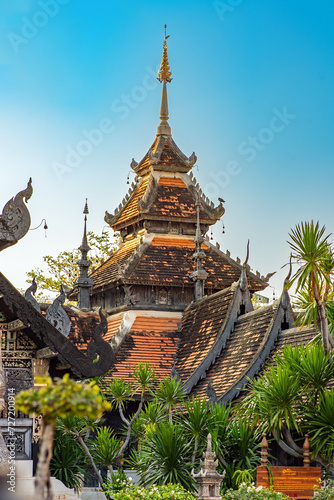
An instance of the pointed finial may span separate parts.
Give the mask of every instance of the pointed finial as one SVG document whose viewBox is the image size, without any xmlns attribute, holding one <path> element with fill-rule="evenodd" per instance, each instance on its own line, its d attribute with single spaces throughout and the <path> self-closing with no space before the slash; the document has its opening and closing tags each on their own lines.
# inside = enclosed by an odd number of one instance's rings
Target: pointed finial
<svg viewBox="0 0 334 500">
<path fill-rule="evenodd" d="M 85 206 L 83 212 L 83 214 L 87 215 L 88 214 L 89 214 L 88 206 L 87 197 L 86 199 Z"/>
<path fill-rule="evenodd" d="M 249 254 L 249 248 L 250 240 L 248 239 L 247 245 L 247 249 L 246 258 L 244 262 L 243 266 L 246 266 L 248 262 Z"/>
<path fill-rule="evenodd" d="M 292 253 L 290 253 L 289 266 L 289 270 L 288 274 L 285 279 L 284 282 L 284 288 L 286 289 L 287 286 L 291 277 L 292 271 Z"/>
<path fill-rule="evenodd" d="M 163 53 L 161 65 L 158 74 L 158 81 L 163 84 L 161 104 L 160 113 L 160 118 L 161 122 L 157 130 L 157 135 L 171 136 L 171 129 L 168 123 L 168 117 L 169 119 L 168 110 L 167 89 L 166 84 L 171 81 L 171 73 L 169 64 L 168 60 L 167 47 L 167 39 L 170 37 L 166 35 L 166 31 L 167 25 L 165 25 L 165 36 L 163 44 Z"/>
<path fill-rule="evenodd" d="M 243 264 L 240 278 L 239 283 L 240 290 L 243 292 L 246 291 L 248 285 L 247 280 L 246 267 L 248 262 L 249 254 L 249 246 L 250 242 L 248 239 L 247 246 L 246 258 Z"/>
<path fill-rule="evenodd" d="M 166 36 L 166 31 L 167 25 L 164 26 L 165 30 L 165 36 L 163 46 L 163 53 L 162 60 L 160 68 L 160 70 L 158 73 L 159 77 L 158 79 L 161 83 L 164 79 L 167 82 L 171 82 L 171 73 L 169 64 L 168 60 L 167 47 L 167 40 L 169 36 L 170 35 Z"/>
</svg>

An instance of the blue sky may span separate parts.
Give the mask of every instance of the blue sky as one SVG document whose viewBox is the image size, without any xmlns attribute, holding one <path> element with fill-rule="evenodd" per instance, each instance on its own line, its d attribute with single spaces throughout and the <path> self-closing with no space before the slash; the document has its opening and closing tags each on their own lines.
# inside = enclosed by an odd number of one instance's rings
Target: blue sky
<svg viewBox="0 0 334 500">
<path fill-rule="evenodd" d="M 286 242 L 289 229 L 302 220 L 318 219 L 333 233 L 333 174 L 334 3 L 330 1 L 286 0 L 168 1 L 6 0 L 0 3 L 0 97 L 1 207 L 33 177 L 34 194 L 29 203 L 33 229 L 46 217 L 49 228 L 46 239 L 42 229 L 32 231 L 14 247 L 0 253 L 0 270 L 18 287 L 25 287 L 25 272 L 43 264 L 42 256 L 79 246 L 82 235 L 82 212 L 86 196 L 90 205 L 88 228 L 101 233 L 105 209 L 112 213 L 127 191 L 126 179 L 132 157 L 139 161 L 153 142 L 158 124 L 161 87 L 154 77 L 161 60 L 164 23 L 168 25 L 168 51 L 173 80 L 168 87 L 170 119 L 173 138 L 187 156 L 195 151 L 198 158 L 194 173 L 205 193 L 216 203 L 218 195 L 226 199 L 225 235 L 219 222 L 214 229 L 214 238 L 235 257 L 244 258 L 247 239 L 251 240 L 250 264 L 262 274 L 278 271 L 271 281 L 278 295 L 286 271 L 279 268 L 288 261 L 289 249 Z"/>
</svg>

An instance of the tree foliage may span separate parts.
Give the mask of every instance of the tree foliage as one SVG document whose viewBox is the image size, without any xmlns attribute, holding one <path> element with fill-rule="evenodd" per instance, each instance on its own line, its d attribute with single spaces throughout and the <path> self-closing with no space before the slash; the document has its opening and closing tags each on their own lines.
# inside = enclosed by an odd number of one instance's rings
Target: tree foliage
<svg viewBox="0 0 334 500">
<path fill-rule="evenodd" d="M 289 234 L 290 239 L 288 242 L 292 251 L 292 256 L 299 265 L 297 270 L 289 282 L 288 287 L 295 283 L 298 296 L 297 301 L 298 306 L 302 308 L 302 312 L 299 314 L 298 323 L 301 325 L 314 323 L 321 331 L 324 351 L 326 353 L 330 350 L 334 343 L 329 331 L 334 330 L 333 325 L 334 311 L 333 288 L 334 257 L 333 250 L 329 241 L 330 234 L 326 234 L 326 230 L 325 226 L 320 227 L 319 222 L 310 221 L 312 222 L 305 222 L 297 225 Z M 331 328 L 327 325 L 331 323 Z"/>
<path fill-rule="evenodd" d="M 38 287 L 37 298 L 40 301 L 44 301 L 48 302 L 51 300 L 45 292 L 54 292 L 59 293 L 61 283 L 67 289 L 71 289 L 75 281 L 79 276 L 79 268 L 77 264 L 81 257 L 80 251 L 77 249 L 69 251 L 64 250 L 55 257 L 50 255 L 43 256 L 43 260 L 46 265 L 46 271 L 37 268 L 27 272 L 27 282 L 29 285 L 34 278 Z M 120 238 L 117 233 L 112 240 L 108 231 L 103 231 L 100 236 L 91 231 L 87 233 L 88 243 L 91 249 L 89 253 L 89 259 L 92 263 L 90 270 L 100 266 L 117 248 Z"/>
<path fill-rule="evenodd" d="M 276 365 L 270 367 L 259 377 L 249 382 L 249 391 L 246 396 L 234 409 L 238 416 L 250 422 L 255 428 L 267 433 L 272 433 L 282 449 L 295 456 L 302 456 L 303 452 L 297 438 L 302 439 L 305 434 L 309 435 L 313 458 L 330 470 L 334 471 L 334 391 L 329 389 L 334 377 L 334 367 L 330 360 L 330 353 L 324 354 L 322 346 L 318 342 L 307 346 L 286 346 L 281 354 L 276 355 Z"/>
</svg>

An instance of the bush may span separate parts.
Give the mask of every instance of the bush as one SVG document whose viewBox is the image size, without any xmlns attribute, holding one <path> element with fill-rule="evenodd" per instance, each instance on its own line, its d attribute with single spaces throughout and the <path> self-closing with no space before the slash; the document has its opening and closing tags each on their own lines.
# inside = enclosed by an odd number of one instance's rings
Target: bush
<svg viewBox="0 0 334 500">
<path fill-rule="evenodd" d="M 118 473 L 112 472 L 110 480 L 108 477 L 105 481 L 104 484 L 105 490 L 103 491 L 114 494 L 127 488 L 131 485 L 132 478 L 128 478 L 124 471 L 122 469 L 118 469 Z"/>
<path fill-rule="evenodd" d="M 330 480 L 325 488 L 318 490 L 316 494 L 316 499 L 319 500 L 334 500 L 334 481 L 332 480 Z"/>
<path fill-rule="evenodd" d="M 261 486 L 255 487 L 254 484 L 249 485 L 242 483 L 238 490 L 227 490 L 222 497 L 222 500 L 283 500 L 288 498 L 284 494 L 276 492 L 272 490 L 266 489 Z"/>
<path fill-rule="evenodd" d="M 196 500 L 196 498 L 189 492 L 185 490 L 182 486 L 174 484 L 167 484 L 169 485 L 159 486 L 154 485 L 146 489 L 136 486 L 132 486 L 120 492 L 114 494 L 114 499 L 117 500 Z"/>
</svg>

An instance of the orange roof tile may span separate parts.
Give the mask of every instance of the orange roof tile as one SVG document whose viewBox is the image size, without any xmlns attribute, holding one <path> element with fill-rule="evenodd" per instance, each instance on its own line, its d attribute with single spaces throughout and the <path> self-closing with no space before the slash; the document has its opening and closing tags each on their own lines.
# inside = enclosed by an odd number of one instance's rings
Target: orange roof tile
<svg viewBox="0 0 334 500">
<path fill-rule="evenodd" d="M 165 177 L 161 177 L 159 180 L 159 185 L 170 186 L 187 187 L 183 179 L 179 178 Z"/>
<path fill-rule="evenodd" d="M 116 333 L 122 321 L 123 317 L 120 315 L 119 317 L 114 319 L 109 319 L 108 317 L 108 330 L 106 334 L 103 336 L 104 340 L 109 342 L 111 339 Z"/>
<path fill-rule="evenodd" d="M 135 320 L 130 331 L 127 335 L 116 355 L 116 360 L 113 372 L 104 379 L 104 385 L 113 377 L 122 377 L 131 382 L 133 368 L 140 363 L 148 363 L 156 369 L 156 375 L 158 379 L 169 376 L 173 365 L 179 337 L 179 324 L 182 318 L 168 317 L 158 317 L 138 316 Z"/>
</svg>

